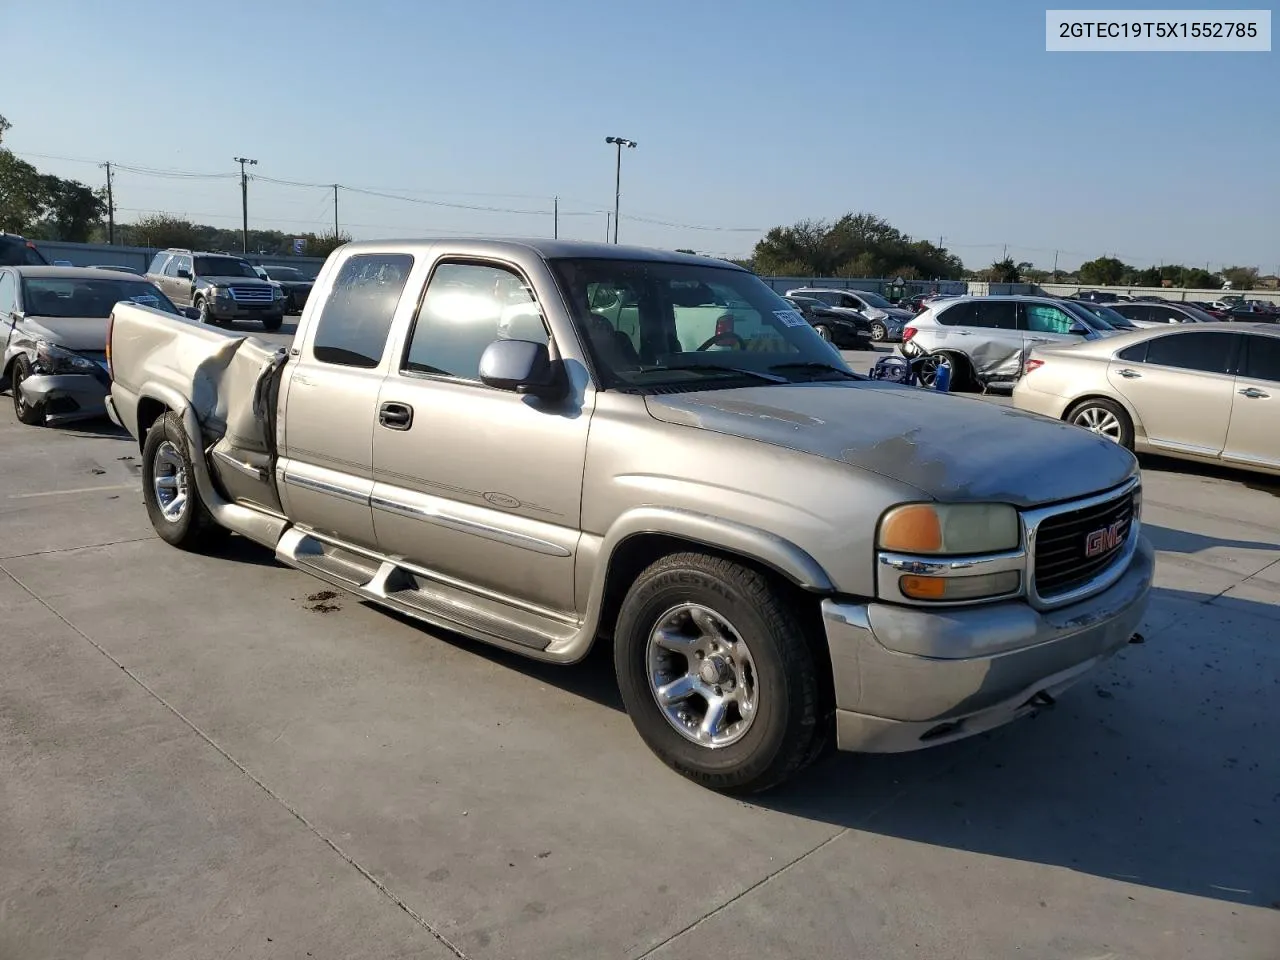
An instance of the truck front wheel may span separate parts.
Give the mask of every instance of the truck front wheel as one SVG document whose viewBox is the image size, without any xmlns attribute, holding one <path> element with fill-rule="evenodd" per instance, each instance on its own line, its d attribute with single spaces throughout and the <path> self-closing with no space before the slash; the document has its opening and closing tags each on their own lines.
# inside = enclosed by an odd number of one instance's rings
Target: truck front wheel
<svg viewBox="0 0 1280 960">
<path fill-rule="evenodd" d="M 151 523 L 159 536 L 169 544 L 186 550 L 197 551 L 209 549 L 224 540 L 228 531 L 217 525 L 201 500 L 196 484 L 186 435 L 180 417 L 171 411 L 156 420 L 148 432 L 144 443 L 142 471 L 144 500 Z"/>
<path fill-rule="evenodd" d="M 799 615 L 784 593 L 763 574 L 730 560 L 699 553 L 681 553 L 657 561 L 638 577 L 622 604 L 615 633 L 615 664 L 622 698 L 637 731 L 658 757 L 679 773 L 710 789 L 741 793 L 760 792 L 784 782 L 820 753 L 823 731 L 820 678 Z"/>
</svg>

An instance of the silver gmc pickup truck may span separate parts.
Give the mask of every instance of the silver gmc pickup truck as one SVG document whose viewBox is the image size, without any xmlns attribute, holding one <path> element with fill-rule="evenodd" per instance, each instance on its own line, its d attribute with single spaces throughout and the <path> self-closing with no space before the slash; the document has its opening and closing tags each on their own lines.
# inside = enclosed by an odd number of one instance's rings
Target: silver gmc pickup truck
<svg viewBox="0 0 1280 960">
<path fill-rule="evenodd" d="M 1139 531 L 1141 492 L 1137 462 L 1124 448 L 1078 428 L 968 399 L 869 380 L 852 372 L 807 321 L 752 274 L 726 262 L 665 252 L 569 242 L 426 241 L 346 244 L 324 264 L 288 350 L 131 303 L 116 306 L 109 331 L 110 415 L 141 441 L 145 504 L 158 535 L 178 548 L 210 550 L 229 530 L 272 548 L 280 561 L 424 622 L 545 661 L 575 663 L 598 640 L 611 644 L 623 701 L 641 737 L 671 768 L 712 789 L 758 792 L 788 779 L 834 742 L 847 751 L 901 752 L 964 738 L 1039 709 L 1130 640 L 1148 601 L 1154 553 Z"/>
</svg>

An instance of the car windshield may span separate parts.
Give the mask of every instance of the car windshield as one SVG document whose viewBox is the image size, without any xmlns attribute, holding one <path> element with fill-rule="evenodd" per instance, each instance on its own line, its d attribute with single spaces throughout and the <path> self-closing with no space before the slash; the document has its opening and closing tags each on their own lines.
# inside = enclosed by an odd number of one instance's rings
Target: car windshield
<svg viewBox="0 0 1280 960">
<path fill-rule="evenodd" d="M 35 248 L 24 241 L 0 240 L 0 266 L 46 265 L 47 261 L 43 257 Z"/>
<path fill-rule="evenodd" d="M 298 269 L 290 267 L 277 267 L 273 266 L 264 268 L 264 270 L 270 279 L 281 281 L 305 281 L 307 278 Z"/>
<path fill-rule="evenodd" d="M 867 305 L 878 308 L 891 308 L 892 304 L 886 299 L 878 294 L 865 291 L 854 291 Z"/>
<path fill-rule="evenodd" d="M 172 302 L 154 285 L 145 280 L 124 278 L 120 279 L 44 278 L 24 277 L 22 281 L 22 297 L 25 313 L 32 316 L 58 318 L 107 318 L 118 301 L 130 301 L 175 314 L 179 312 Z"/>
<path fill-rule="evenodd" d="M 606 388 L 640 390 L 661 387 L 700 389 L 756 383 L 781 383 L 821 379 L 850 379 L 853 375 L 836 351 L 818 336 L 803 316 L 753 274 L 733 268 L 620 259 L 562 259 L 552 261 L 553 269 Z"/>
<path fill-rule="evenodd" d="M 208 277 L 214 276 L 225 277 L 242 277 L 256 279 L 260 279 L 252 266 L 248 262 L 231 257 L 206 257 L 195 257 L 195 272 L 197 276 Z"/>
<path fill-rule="evenodd" d="M 1116 329 L 1109 321 L 1093 311 L 1094 304 L 1069 301 L 1063 300 L 1062 304 L 1068 311 L 1087 326 L 1095 330 L 1107 331 Z"/>
<path fill-rule="evenodd" d="M 1131 330 L 1140 329 L 1131 320 L 1110 307 L 1095 303 L 1082 303 L 1081 306 L 1096 318 L 1112 328 L 1120 330 Z"/>
</svg>

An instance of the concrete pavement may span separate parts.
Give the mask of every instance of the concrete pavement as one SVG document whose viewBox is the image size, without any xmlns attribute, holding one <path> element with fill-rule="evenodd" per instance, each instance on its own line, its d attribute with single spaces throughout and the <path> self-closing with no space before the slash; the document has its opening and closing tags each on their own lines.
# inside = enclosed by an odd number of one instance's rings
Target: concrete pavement
<svg viewBox="0 0 1280 960">
<path fill-rule="evenodd" d="M 1160 553 L 1157 591 L 1143 629 L 1146 637 L 1039 717 L 981 738 L 904 757 L 832 757 L 789 787 L 750 803 L 716 796 L 671 774 L 645 750 L 621 710 L 606 650 L 573 669 L 537 665 L 455 637 L 435 635 L 276 564 L 268 551 L 235 540 L 221 558 L 172 550 L 153 536 L 140 501 L 136 444 L 105 426 L 45 431 L 17 424 L 6 401 L 0 416 L 0 908 L 0 958 L 375 957 L 1003 957 L 1280 958 L 1280 764 L 1276 747 L 1280 730 L 1280 482 L 1156 461 L 1146 464 L 1145 523 Z"/>
</svg>

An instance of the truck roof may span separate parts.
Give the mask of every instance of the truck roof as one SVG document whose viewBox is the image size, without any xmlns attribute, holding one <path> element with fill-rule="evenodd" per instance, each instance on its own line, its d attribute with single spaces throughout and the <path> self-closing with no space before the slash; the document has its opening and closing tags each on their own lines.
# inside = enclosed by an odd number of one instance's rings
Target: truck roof
<svg viewBox="0 0 1280 960">
<path fill-rule="evenodd" d="M 434 244 L 446 244 L 462 252 L 500 256 L 518 250 L 533 251 L 545 259 L 577 258 L 592 259 L 645 260 L 657 262 L 713 265 L 724 268 L 744 270 L 730 261 L 660 249 L 607 243 L 540 238 L 516 239 L 496 239 L 441 237 L 437 238 L 396 239 L 370 241 L 352 241 L 344 246 L 351 251 L 374 251 L 385 252 L 390 249 L 426 253 Z"/>
</svg>

